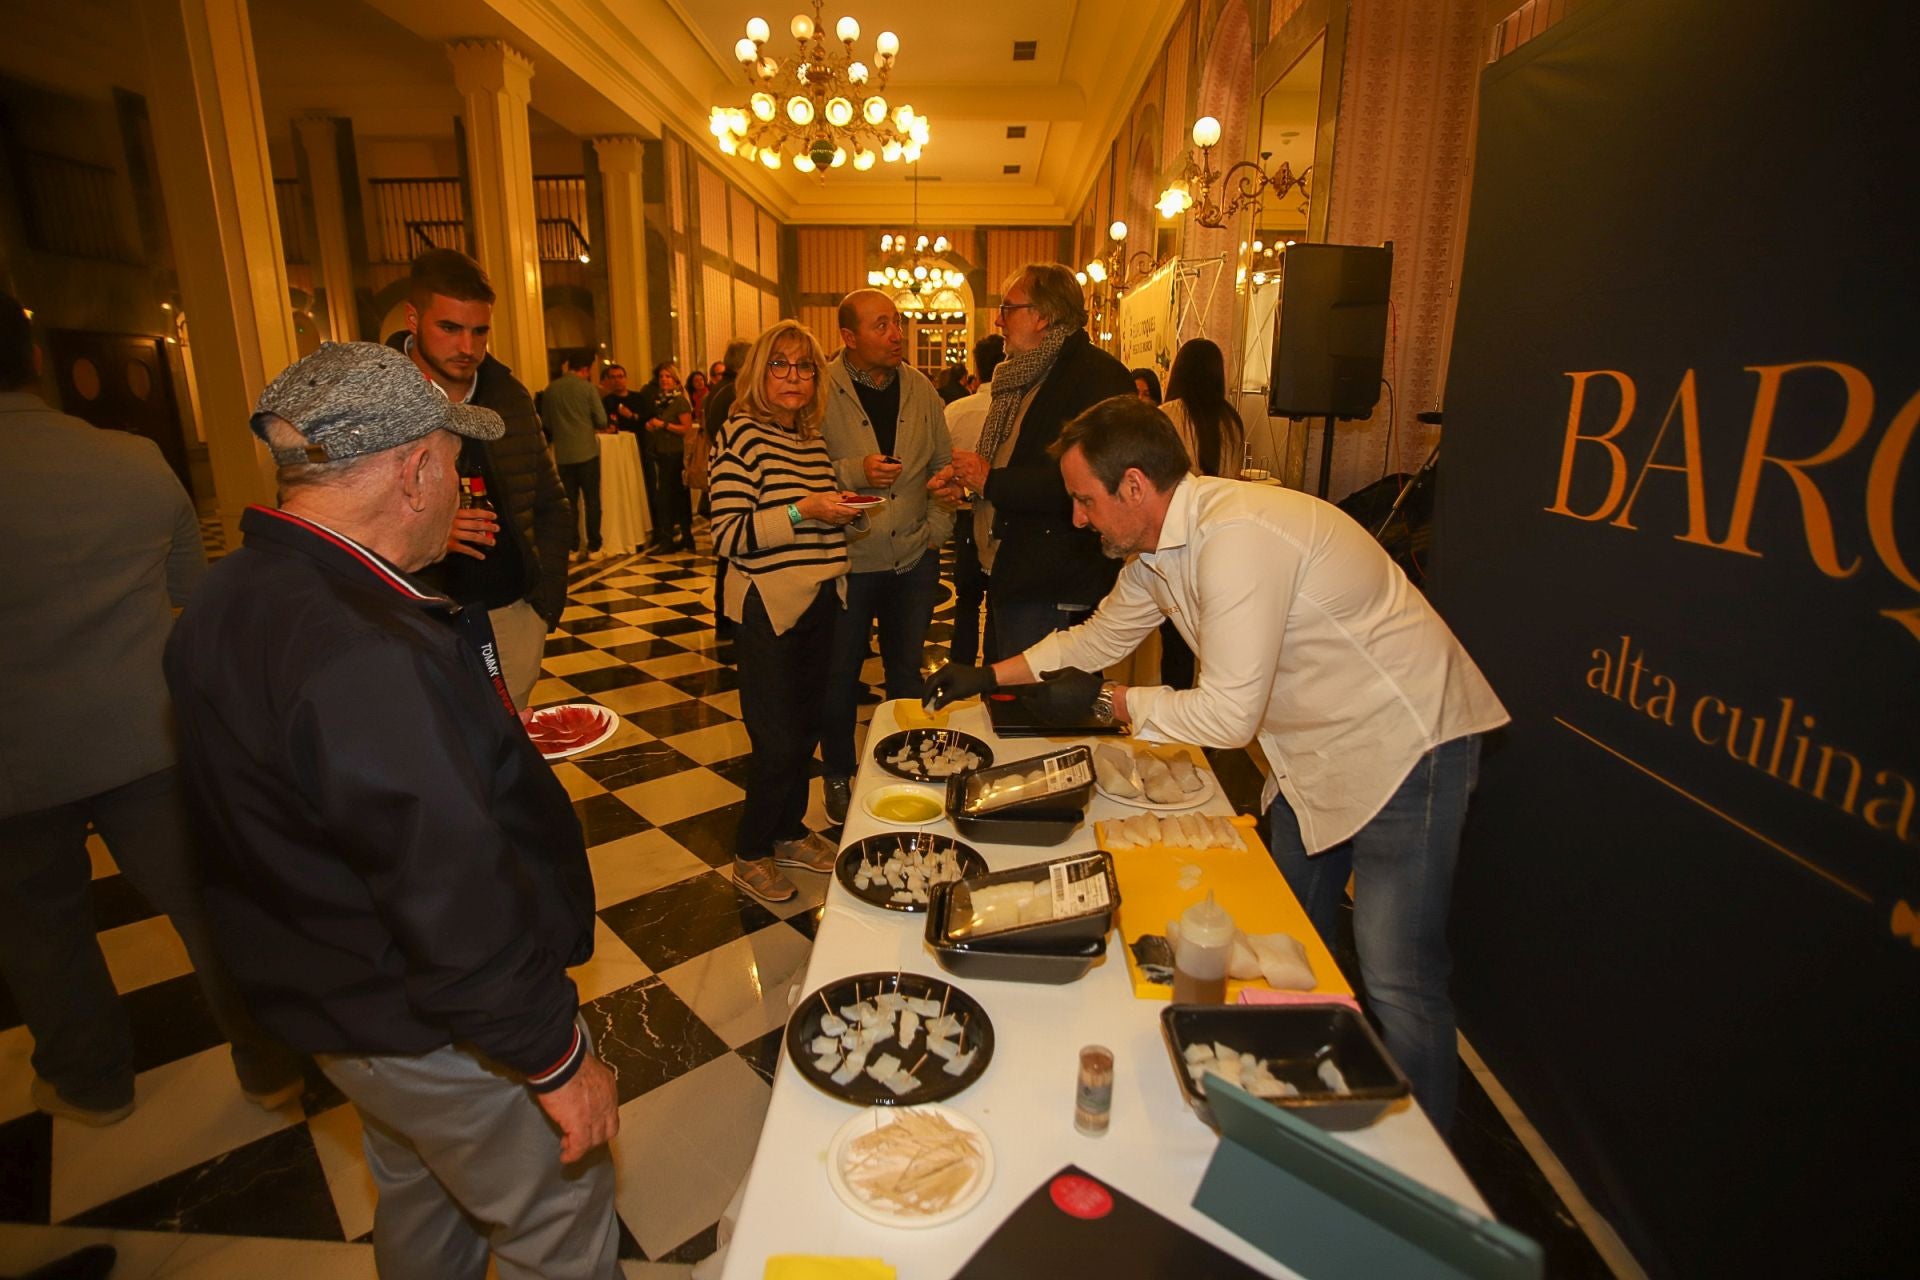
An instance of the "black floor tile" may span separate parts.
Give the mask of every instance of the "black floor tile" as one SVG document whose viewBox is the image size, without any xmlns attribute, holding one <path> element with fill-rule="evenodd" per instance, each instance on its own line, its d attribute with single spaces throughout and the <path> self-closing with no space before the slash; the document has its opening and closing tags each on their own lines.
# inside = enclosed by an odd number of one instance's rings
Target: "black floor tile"
<svg viewBox="0 0 1920 1280">
<path fill-rule="evenodd" d="M 545 641 L 544 656 L 553 657 L 589 650 L 594 647 L 588 642 L 569 635 L 553 636 Z"/>
<path fill-rule="evenodd" d="M 681 676 L 669 678 L 666 683 L 694 697 L 705 697 L 739 688 L 739 678 L 734 670 L 722 667 L 696 672 Z"/>
<path fill-rule="evenodd" d="M 642 624 L 644 629 L 658 636 L 667 636 L 684 634 L 709 628 L 709 624 L 700 622 L 690 617 L 684 617 L 676 620 L 663 620 Z"/>
<path fill-rule="evenodd" d="M 816 940 L 818 928 L 824 908 L 816 907 L 787 918 L 785 923 L 803 935 L 810 943 Z M 829 837 L 837 843 L 838 836 Z"/>
<path fill-rule="evenodd" d="M 785 1028 L 779 1026 L 734 1051 L 771 1085 L 778 1062 L 783 1050 Z"/>
<path fill-rule="evenodd" d="M 652 676 L 631 667 L 622 665 L 596 668 L 572 673 L 561 678 L 568 684 L 586 694 L 600 693 L 652 680 Z"/>
<path fill-rule="evenodd" d="M 52 1117 L 37 1111 L 0 1125 L 0 1222 L 45 1224 L 49 1222 L 52 1146 Z"/>
<path fill-rule="evenodd" d="M 686 652 L 683 646 L 664 640 L 648 640 L 607 648 L 604 652 L 624 662 L 630 663 L 675 655 Z M 645 625 L 641 624 L 644 631 Z"/>
<path fill-rule="evenodd" d="M 674 1249 L 651 1261 L 683 1263 L 695 1263 L 705 1259 L 717 1250 L 717 1223 L 706 1228 Z"/>
<path fill-rule="evenodd" d="M 727 1052 L 727 1045 L 656 976 L 589 1001 L 581 1010 L 598 1055 L 618 1072 L 618 1099 L 623 1104 Z"/>
<path fill-rule="evenodd" d="M 653 971 L 657 973 L 777 922 L 777 918 L 716 871 L 710 871 L 605 908 L 599 915 Z"/>
<path fill-rule="evenodd" d="M 315 1063 L 308 1061 L 305 1067 L 307 1086 L 301 1097 L 301 1103 L 305 1114 L 310 1117 L 343 1105 L 349 1105 L 349 1101 Z"/>
<path fill-rule="evenodd" d="M 299 1123 L 90 1210 L 69 1220 L 70 1225 L 337 1241 L 345 1239 L 308 1127 Z"/>
<path fill-rule="evenodd" d="M 645 1254 L 622 1219 L 616 1214 L 616 1222 L 618 1230 L 618 1250 L 617 1257 L 622 1260 L 641 1262 L 647 1261 Z"/>
<path fill-rule="evenodd" d="M 742 755 L 708 764 L 709 769 L 744 789 L 747 785 L 752 763 L 751 755 Z"/>
<path fill-rule="evenodd" d="M 560 622 L 561 630 L 576 636 L 623 627 L 629 625 L 602 612 L 599 616 Z"/>
<path fill-rule="evenodd" d="M 696 763 L 663 742 L 653 741 L 602 754 L 574 758 L 574 764 L 610 791 L 675 774 L 696 767 Z"/>
<path fill-rule="evenodd" d="M 734 860 L 737 830 L 744 802 L 736 802 L 725 806 L 669 824 L 662 828 L 668 836 L 713 867 L 722 867 Z"/>
<path fill-rule="evenodd" d="M 573 806 L 582 826 L 586 846 L 591 848 L 650 828 L 650 824 L 622 800 L 609 794 L 588 797 L 574 802 Z"/>
<path fill-rule="evenodd" d="M 715 707 L 701 701 L 687 700 L 628 714 L 625 718 L 630 722 L 646 730 L 656 738 L 664 738 L 730 721 L 734 718 Z"/>
<path fill-rule="evenodd" d="M 103 931 L 139 921 L 159 914 L 134 885 L 131 879 L 122 873 L 94 879 L 91 883 L 95 930 Z"/>
<path fill-rule="evenodd" d="M 120 997 L 131 1022 L 134 1050 L 134 1071 L 145 1071 L 225 1043 L 225 1037 L 213 1017 L 195 974 L 189 973 L 125 993 Z"/>
</svg>

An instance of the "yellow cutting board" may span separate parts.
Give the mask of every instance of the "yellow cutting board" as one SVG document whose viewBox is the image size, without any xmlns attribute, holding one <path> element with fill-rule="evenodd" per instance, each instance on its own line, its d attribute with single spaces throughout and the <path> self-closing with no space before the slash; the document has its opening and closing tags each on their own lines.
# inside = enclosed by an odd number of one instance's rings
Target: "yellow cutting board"
<svg viewBox="0 0 1920 1280">
<path fill-rule="evenodd" d="M 1249 846 L 1246 850 L 1195 850 L 1157 846 L 1111 850 L 1121 895 L 1119 926 L 1127 946 L 1126 959 L 1135 994 L 1142 999 L 1171 1000 L 1171 986 L 1146 981 L 1132 953 L 1130 944 L 1145 934 L 1165 934 L 1166 925 L 1213 890 L 1216 902 L 1228 911 L 1240 931 L 1250 934 L 1286 932 L 1304 945 L 1316 979 L 1315 993 L 1349 995 L 1353 992 L 1259 838 L 1254 817 L 1242 816 L 1232 819 Z M 1269 989 L 1264 979 L 1228 981 L 1227 1000 L 1232 1003 L 1245 988 Z M 1200 867 L 1201 877 L 1192 890 L 1178 887 L 1182 871 L 1189 865 Z"/>
</svg>

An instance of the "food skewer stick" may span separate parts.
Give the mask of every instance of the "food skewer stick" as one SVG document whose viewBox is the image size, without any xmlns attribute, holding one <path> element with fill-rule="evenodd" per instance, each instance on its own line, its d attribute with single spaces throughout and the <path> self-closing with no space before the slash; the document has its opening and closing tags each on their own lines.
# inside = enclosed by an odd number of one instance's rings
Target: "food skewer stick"
<svg viewBox="0 0 1920 1280">
<path fill-rule="evenodd" d="M 836 1012 L 828 1001 L 823 987 L 817 994 L 822 1004 L 824 1009 L 828 1015 L 832 1015 Z"/>
</svg>

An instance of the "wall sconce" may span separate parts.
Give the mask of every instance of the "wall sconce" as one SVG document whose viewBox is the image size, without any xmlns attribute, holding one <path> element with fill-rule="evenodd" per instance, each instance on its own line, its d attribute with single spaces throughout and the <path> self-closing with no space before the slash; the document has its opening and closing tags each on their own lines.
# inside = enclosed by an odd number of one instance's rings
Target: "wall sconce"
<svg viewBox="0 0 1920 1280">
<path fill-rule="evenodd" d="M 1248 203 L 1257 206 L 1264 193 L 1270 190 L 1277 199 L 1292 189 L 1298 188 L 1303 198 L 1309 198 L 1309 169 L 1296 176 L 1284 160 L 1272 174 L 1264 170 L 1272 152 L 1262 152 L 1259 162 L 1244 160 L 1216 173 L 1210 157 L 1221 136 L 1221 125 L 1214 117 L 1204 116 L 1194 123 L 1191 137 L 1200 154 L 1197 163 L 1190 152 L 1182 177 L 1168 186 L 1155 206 L 1163 218 L 1171 219 L 1189 211 L 1200 225 L 1216 229 L 1226 226 Z M 1216 182 L 1231 195 L 1224 207 L 1213 202 L 1211 192 Z"/>
</svg>

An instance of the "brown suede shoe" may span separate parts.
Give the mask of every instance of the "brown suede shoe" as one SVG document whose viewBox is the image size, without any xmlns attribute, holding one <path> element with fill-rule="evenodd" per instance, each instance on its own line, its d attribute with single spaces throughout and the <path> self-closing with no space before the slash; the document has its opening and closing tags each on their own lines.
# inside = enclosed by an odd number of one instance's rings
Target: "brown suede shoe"
<svg viewBox="0 0 1920 1280">
<path fill-rule="evenodd" d="M 781 871 L 776 868 L 768 858 L 745 860 L 736 858 L 733 865 L 734 881 L 737 886 L 760 899 L 772 903 L 782 903 L 795 898 L 797 890 Z"/>
<path fill-rule="evenodd" d="M 772 859 L 778 866 L 798 868 L 819 873 L 828 873 L 833 870 L 838 856 L 838 850 L 831 842 L 817 833 L 809 831 L 799 839 L 774 842 Z"/>
</svg>

